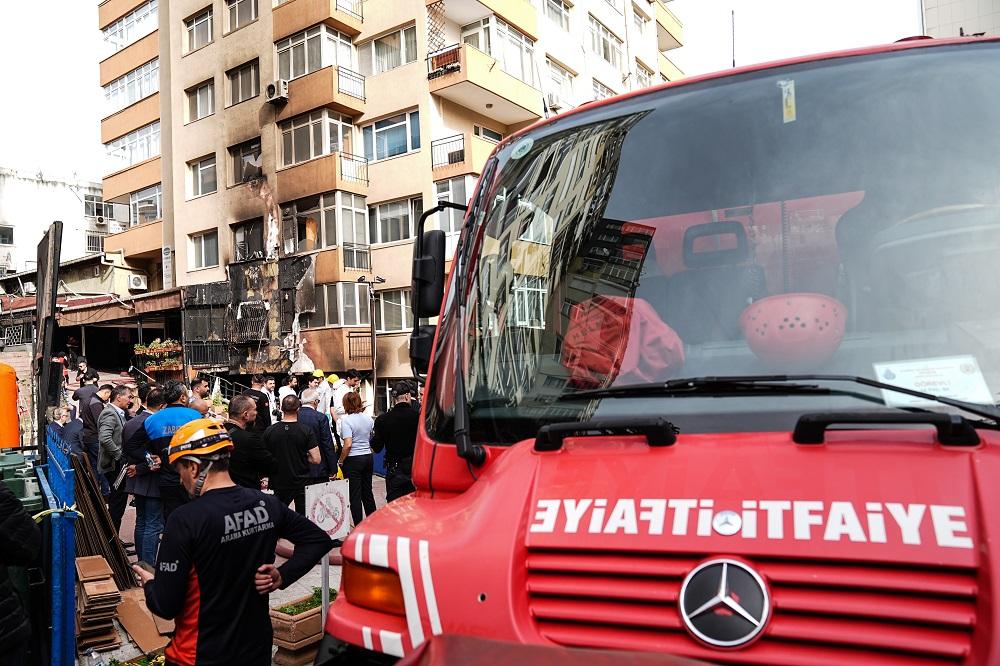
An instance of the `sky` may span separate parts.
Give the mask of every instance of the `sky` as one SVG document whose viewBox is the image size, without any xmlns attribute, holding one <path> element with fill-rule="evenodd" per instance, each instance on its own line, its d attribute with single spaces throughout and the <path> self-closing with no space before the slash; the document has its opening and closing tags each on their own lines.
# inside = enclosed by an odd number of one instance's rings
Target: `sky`
<svg viewBox="0 0 1000 666">
<path fill-rule="evenodd" d="M 5 3 L 0 12 L 0 80 L 4 82 L 5 103 L 0 105 L 0 167 L 13 167 L 56 177 L 74 177 L 98 182 L 103 174 L 103 152 L 99 132 L 102 103 L 98 71 L 101 37 L 97 24 L 97 0 L 34 0 L 22 3 Z M 731 67 L 730 11 L 735 9 L 736 29 L 735 49 L 737 66 L 807 54 L 887 42 L 920 33 L 920 0 L 672 0 L 668 5 L 684 24 L 684 46 L 668 55 L 689 76 Z M 44 39 L 26 26 L 46 26 Z"/>
<path fill-rule="evenodd" d="M 672 0 L 667 5 L 684 25 L 684 46 L 666 54 L 686 75 L 696 75 L 732 68 L 733 52 L 731 12 L 735 11 L 735 57 L 737 67 L 797 56 L 892 42 L 903 37 L 921 34 L 921 0 Z"/>
<path fill-rule="evenodd" d="M 0 78 L 4 87 L 4 103 L 0 105 L 0 167 L 13 167 L 33 173 L 39 170 L 49 178 L 71 178 L 75 172 L 80 179 L 100 181 L 103 169 L 103 149 L 100 143 L 101 94 L 98 65 L 101 34 L 98 28 L 98 0 L 33 0 L 19 3 L 3 2 L 0 8 Z"/>
</svg>

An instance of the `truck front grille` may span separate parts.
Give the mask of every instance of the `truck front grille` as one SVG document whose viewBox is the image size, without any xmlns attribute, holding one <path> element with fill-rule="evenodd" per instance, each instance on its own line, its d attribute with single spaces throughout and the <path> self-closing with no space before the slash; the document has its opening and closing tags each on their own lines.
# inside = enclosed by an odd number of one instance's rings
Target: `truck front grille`
<svg viewBox="0 0 1000 666">
<path fill-rule="evenodd" d="M 681 654 L 721 663 L 801 664 L 865 666 L 869 664 L 958 664 L 969 655 L 976 616 L 976 569 L 893 566 L 883 564 L 755 557 L 746 559 L 770 585 L 773 607 L 769 624 L 759 641 L 745 648 L 726 652 L 704 646 L 685 631 L 676 606 L 682 580 L 707 555 L 699 554 L 657 554 L 531 549 L 527 559 L 528 606 L 540 635 L 562 646 L 638 650 Z"/>
</svg>

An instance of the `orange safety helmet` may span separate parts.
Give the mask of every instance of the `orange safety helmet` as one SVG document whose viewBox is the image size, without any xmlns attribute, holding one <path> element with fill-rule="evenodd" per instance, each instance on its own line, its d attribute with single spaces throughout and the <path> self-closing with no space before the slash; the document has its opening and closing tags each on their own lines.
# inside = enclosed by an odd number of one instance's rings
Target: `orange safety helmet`
<svg viewBox="0 0 1000 666">
<path fill-rule="evenodd" d="M 183 425 L 172 436 L 168 449 L 168 460 L 172 464 L 182 457 L 189 457 L 211 459 L 220 453 L 227 453 L 235 446 L 223 425 L 210 419 L 203 418 L 194 420 Z"/>
</svg>

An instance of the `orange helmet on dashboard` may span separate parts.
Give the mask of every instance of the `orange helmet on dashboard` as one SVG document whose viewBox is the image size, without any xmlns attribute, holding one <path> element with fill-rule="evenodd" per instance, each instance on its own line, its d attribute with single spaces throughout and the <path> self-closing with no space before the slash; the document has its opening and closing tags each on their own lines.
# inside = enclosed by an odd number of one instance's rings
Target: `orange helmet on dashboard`
<svg viewBox="0 0 1000 666">
<path fill-rule="evenodd" d="M 183 457 L 204 458 L 209 459 L 234 448 L 232 440 L 223 425 L 210 419 L 196 419 L 181 426 L 172 436 L 168 449 L 168 461 L 172 464 Z"/>
</svg>

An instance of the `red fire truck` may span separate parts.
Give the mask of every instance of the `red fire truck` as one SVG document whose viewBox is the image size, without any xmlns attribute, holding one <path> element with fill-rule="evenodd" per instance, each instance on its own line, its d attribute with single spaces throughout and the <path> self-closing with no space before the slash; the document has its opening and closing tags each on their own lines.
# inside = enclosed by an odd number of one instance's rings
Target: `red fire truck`
<svg viewBox="0 0 1000 666">
<path fill-rule="evenodd" d="M 326 620 L 327 641 L 342 663 L 391 663 L 438 634 L 467 635 L 536 645 L 666 653 L 721 663 L 790 664 L 1000 664 L 1000 610 L 992 592 L 1000 556 L 1000 408 L 1000 159 L 1000 40 L 919 40 L 688 79 L 585 106 L 540 123 L 500 143 L 481 176 L 446 284 L 443 231 L 421 229 L 414 252 L 414 320 L 439 316 L 437 326 L 417 325 L 411 339 L 412 364 L 427 375 L 413 473 L 417 491 L 368 517 L 344 543 L 343 587 Z"/>
</svg>

